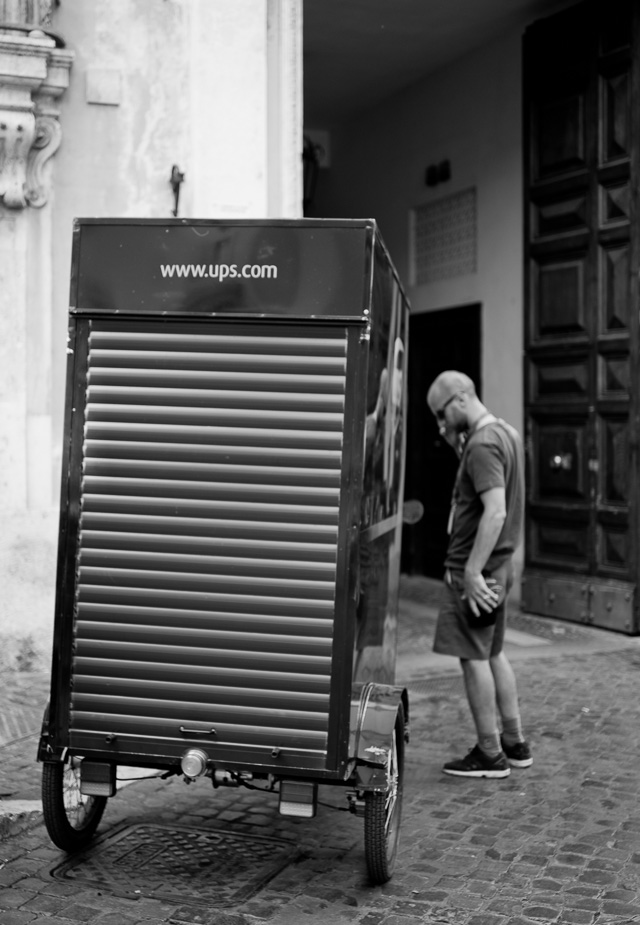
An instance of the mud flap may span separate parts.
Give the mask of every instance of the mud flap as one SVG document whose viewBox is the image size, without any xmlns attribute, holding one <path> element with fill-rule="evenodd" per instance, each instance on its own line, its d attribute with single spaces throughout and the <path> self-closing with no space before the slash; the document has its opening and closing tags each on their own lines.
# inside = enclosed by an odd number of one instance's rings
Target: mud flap
<svg viewBox="0 0 640 925">
<path fill-rule="evenodd" d="M 352 691 L 349 754 L 349 761 L 355 761 L 354 784 L 358 791 L 384 791 L 388 790 L 387 770 L 395 725 L 399 707 L 403 709 L 405 742 L 409 742 L 409 702 L 406 688 L 376 683 L 355 684 Z"/>
</svg>

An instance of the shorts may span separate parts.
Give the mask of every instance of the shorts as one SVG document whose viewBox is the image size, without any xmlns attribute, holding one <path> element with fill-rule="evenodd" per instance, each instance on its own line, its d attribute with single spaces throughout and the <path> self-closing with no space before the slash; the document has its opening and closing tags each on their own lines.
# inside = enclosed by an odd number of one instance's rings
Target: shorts
<svg viewBox="0 0 640 925">
<path fill-rule="evenodd" d="M 445 599 L 439 613 L 433 646 L 433 651 L 440 654 L 450 655 L 464 660 L 486 660 L 499 654 L 503 647 L 506 625 L 507 610 L 506 599 L 513 582 L 513 567 L 510 561 L 487 573 L 482 573 L 487 577 L 493 577 L 505 590 L 505 596 L 494 612 L 496 619 L 492 625 L 484 626 L 473 625 L 475 618 L 469 607 L 467 600 L 463 596 L 463 573 L 459 571 L 449 571 L 451 582 L 445 582 Z"/>
</svg>

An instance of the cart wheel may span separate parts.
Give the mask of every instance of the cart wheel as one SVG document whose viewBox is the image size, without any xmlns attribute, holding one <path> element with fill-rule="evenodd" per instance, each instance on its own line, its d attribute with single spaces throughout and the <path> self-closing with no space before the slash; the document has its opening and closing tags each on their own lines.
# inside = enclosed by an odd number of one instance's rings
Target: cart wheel
<svg viewBox="0 0 640 925">
<path fill-rule="evenodd" d="M 47 762 L 43 763 L 42 797 L 44 821 L 51 840 L 60 848 L 68 852 L 75 852 L 86 846 L 93 836 L 102 817 L 107 801 L 107 797 L 86 796 L 80 792 L 80 766 L 72 761 L 68 764 L 57 762 Z"/>
<path fill-rule="evenodd" d="M 399 840 L 402 806 L 404 751 L 404 710 L 400 705 L 396 719 L 388 766 L 389 789 L 386 793 L 372 792 L 365 792 L 365 810 L 364 823 L 365 853 L 367 868 L 371 881 L 375 884 L 383 884 L 391 878 L 395 864 Z"/>
</svg>

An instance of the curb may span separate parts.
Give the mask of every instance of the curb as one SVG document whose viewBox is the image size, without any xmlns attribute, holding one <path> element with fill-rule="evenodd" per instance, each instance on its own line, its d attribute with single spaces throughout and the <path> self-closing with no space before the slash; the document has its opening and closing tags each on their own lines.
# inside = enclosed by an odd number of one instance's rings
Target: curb
<svg viewBox="0 0 640 925">
<path fill-rule="evenodd" d="M 7 839 L 20 834 L 34 827 L 42 821 L 43 815 L 40 801 L 0 801 L 0 841 Z"/>
</svg>

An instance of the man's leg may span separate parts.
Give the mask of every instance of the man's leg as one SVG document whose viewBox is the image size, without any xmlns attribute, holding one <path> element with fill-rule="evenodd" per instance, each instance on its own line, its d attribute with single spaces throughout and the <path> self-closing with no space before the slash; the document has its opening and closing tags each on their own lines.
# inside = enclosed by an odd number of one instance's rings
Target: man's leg
<svg viewBox="0 0 640 925">
<path fill-rule="evenodd" d="M 530 766 L 533 762 L 530 750 L 523 735 L 515 674 L 504 652 L 491 657 L 489 663 L 495 685 L 497 707 L 501 715 L 503 728 L 502 737 L 502 743 L 509 762 L 513 767 L 525 768 Z"/>
<path fill-rule="evenodd" d="M 503 778 L 509 775 L 510 768 L 502 749 L 497 725 L 496 692 L 492 671 L 488 660 L 474 659 L 461 659 L 468 701 L 476 728 L 478 743 L 465 758 L 448 762 L 443 767 L 444 773 L 460 776 Z"/>
<path fill-rule="evenodd" d="M 503 650 L 497 655 L 490 658 L 489 664 L 495 686 L 496 700 L 502 720 L 519 718 L 520 714 L 516 680 L 512 667 Z"/>
<path fill-rule="evenodd" d="M 510 774 L 510 767 L 501 749 L 497 723 L 496 690 L 489 660 L 494 633 L 491 627 L 476 628 L 470 626 L 467 601 L 462 597 L 463 583 L 462 576 L 453 574 L 445 585 L 445 598 L 440 610 L 433 647 L 435 652 L 455 656 L 460 659 L 466 686 L 468 700 L 478 735 L 478 742 L 465 758 L 446 762 L 443 768 L 444 773 L 458 776 L 473 777 L 504 778 Z"/>
<path fill-rule="evenodd" d="M 489 660 L 473 660 L 461 659 L 467 697 L 476 729 L 479 745 L 485 753 L 496 758 L 501 753 L 501 749 L 497 723 L 496 702 L 497 692 L 491 665 Z"/>
</svg>

